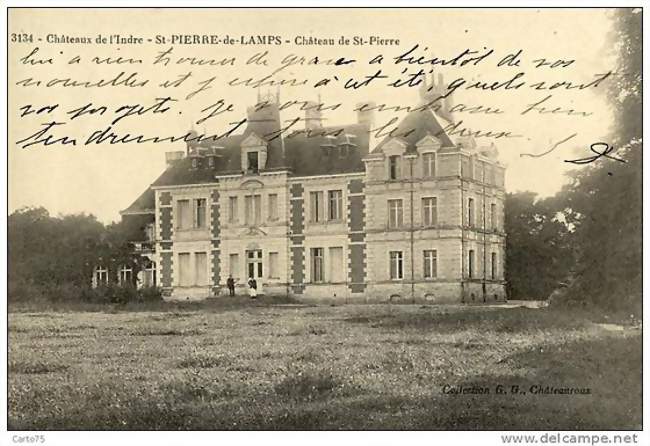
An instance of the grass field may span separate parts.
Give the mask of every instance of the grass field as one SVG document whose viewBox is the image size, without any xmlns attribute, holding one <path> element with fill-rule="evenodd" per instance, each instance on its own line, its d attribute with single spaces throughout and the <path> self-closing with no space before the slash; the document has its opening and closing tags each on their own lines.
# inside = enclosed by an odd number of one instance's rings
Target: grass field
<svg viewBox="0 0 650 446">
<path fill-rule="evenodd" d="M 612 330 L 572 314 L 541 309 L 458 306 L 380 305 L 320 306 L 277 305 L 263 300 L 253 303 L 246 301 L 179 305 L 165 304 L 140 311 L 103 311 L 13 312 L 9 314 L 9 429 L 143 429 L 185 430 L 294 429 L 637 429 L 641 427 L 641 335 L 638 329 Z M 530 394 L 532 385 L 590 389 L 590 394 Z M 490 394 L 447 394 L 444 386 L 487 387 Z M 495 394 L 496 385 L 503 385 L 507 394 Z M 512 385 L 518 385 L 522 393 L 510 394 Z"/>
</svg>

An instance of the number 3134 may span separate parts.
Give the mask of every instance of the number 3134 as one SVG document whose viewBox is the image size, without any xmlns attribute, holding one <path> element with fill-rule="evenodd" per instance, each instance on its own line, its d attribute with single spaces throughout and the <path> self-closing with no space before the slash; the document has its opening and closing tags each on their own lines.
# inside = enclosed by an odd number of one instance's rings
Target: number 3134
<svg viewBox="0 0 650 446">
<path fill-rule="evenodd" d="M 33 41 L 33 36 L 32 34 L 22 33 L 12 33 L 11 36 L 11 42 L 22 43 L 32 43 Z"/>
</svg>

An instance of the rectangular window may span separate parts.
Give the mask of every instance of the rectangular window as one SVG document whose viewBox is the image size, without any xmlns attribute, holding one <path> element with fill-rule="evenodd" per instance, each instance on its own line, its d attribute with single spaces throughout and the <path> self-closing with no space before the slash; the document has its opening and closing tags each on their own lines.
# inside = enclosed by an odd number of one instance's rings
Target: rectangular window
<svg viewBox="0 0 650 446">
<path fill-rule="evenodd" d="M 423 225 L 426 227 L 436 226 L 437 222 L 437 197 L 428 197 L 422 199 L 423 221 Z"/>
<path fill-rule="evenodd" d="M 207 200 L 203 198 L 195 200 L 195 228 L 206 228 L 206 208 Z"/>
<path fill-rule="evenodd" d="M 330 247 L 329 250 L 329 281 L 335 283 L 341 283 L 345 281 L 344 267 L 343 256 L 343 247 Z"/>
<path fill-rule="evenodd" d="M 389 253 L 390 257 L 390 278 L 393 280 L 399 280 L 403 279 L 403 253 L 400 251 L 392 251 Z"/>
<path fill-rule="evenodd" d="M 127 265 L 124 265 L 120 267 L 119 271 L 118 280 L 120 285 L 129 284 L 133 283 L 132 278 L 132 271 L 131 267 Z"/>
<path fill-rule="evenodd" d="M 252 152 L 248 152 L 247 155 L 247 163 L 248 161 L 247 171 L 250 173 L 257 173 L 258 171 L 258 154 L 257 150 Z"/>
<path fill-rule="evenodd" d="M 329 213 L 329 220 L 342 220 L 342 190 L 332 190 L 328 191 Z"/>
<path fill-rule="evenodd" d="M 192 222 L 190 206 L 190 200 L 177 200 L 177 228 L 182 229 L 187 229 L 191 228 Z"/>
<path fill-rule="evenodd" d="M 433 279 L 437 277 L 437 250 L 424 250 L 424 279 Z"/>
<path fill-rule="evenodd" d="M 425 153 L 423 156 L 423 176 L 426 178 L 434 178 L 436 175 L 436 162 L 435 153 Z"/>
<path fill-rule="evenodd" d="M 254 278 L 259 279 L 263 277 L 263 269 L 262 254 L 262 250 L 246 250 L 247 262 L 247 272 L 249 278 Z"/>
<path fill-rule="evenodd" d="M 248 195 L 250 196 L 245 196 L 245 224 L 250 226 L 253 222 L 253 196 Z"/>
<path fill-rule="evenodd" d="M 235 279 L 239 279 L 240 277 L 239 266 L 239 258 L 238 254 L 234 253 L 236 254 L 230 254 L 229 257 L 229 274 Z"/>
<path fill-rule="evenodd" d="M 468 226 L 473 227 L 474 225 L 474 199 L 472 198 L 468 198 L 468 203 L 467 212 L 468 222 L 467 220 Z"/>
<path fill-rule="evenodd" d="M 152 223 L 147 225 L 145 230 L 146 232 L 146 240 L 149 241 L 155 241 L 155 225 Z"/>
<path fill-rule="evenodd" d="M 246 195 L 245 198 L 245 223 L 248 225 L 259 225 L 261 218 L 261 195 Z"/>
<path fill-rule="evenodd" d="M 190 269 L 190 253 L 179 253 L 178 260 L 179 258 L 179 266 L 178 264 L 179 272 L 179 286 L 190 286 L 192 281 L 192 277 Z"/>
<path fill-rule="evenodd" d="M 234 196 L 230 196 L 232 197 L 229 197 L 229 222 L 232 223 L 236 223 L 238 220 L 238 197 Z"/>
<path fill-rule="evenodd" d="M 279 266 L 278 262 L 279 254 L 276 252 L 270 252 L 269 255 L 269 278 L 275 278 L 275 279 L 279 278 Z"/>
<path fill-rule="evenodd" d="M 324 220 L 324 211 L 323 192 L 318 191 L 316 192 L 310 192 L 310 202 L 311 222 L 320 222 Z"/>
<path fill-rule="evenodd" d="M 143 281 L 143 286 L 147 287 L 156 286 L 156 266 L 155 262 L 148 262 L 145 266 L 144 270 Z"/>
<path fill-rule="evenodd" d="M 494 280 L 497 278 L 498 265 L 497 260 L 497 253 L 493 252 L 492 254 L 491 252 L 491 279 Z"/>
<path fill-rule="evenodd" d="M 395 200 L 388 200 L 389 218 L 389 228 L 393 229 L 402 227 L 403 223 L 403 212 L 402 201 L 400 198 Z"/>
<path fill-rule="evenodd" d="M 490 217 L 491 225 L 493 230 L 497 230 L 498 226 L 497 216 L 496 209 L 496 203 L 495 205 L 494 203 L 490 205 Z"/>
<path fill-rule="evenodd" d="M 468 257 L 468 277 L 473 279 L 474 275 L 475 252 L 474 250 L 469 250 Z"/>
<path fill-rule="evenodd" d="M 262 220 L 262 212 L 261 199 L 261 195 L 253 195 L 254 209 L 255 216 L 254 220 L 255 224 L 260 224 Z"/>
<path fill-rule="evenodd" d="M 311 277 L 311 282 L 324 282 L 324 267 L 323 248 L 312 248 L 311 251 L 312 264 Z"/>
<path fill-rule="evenodd" d="M 195 285 L 203 286 L 208 285 L 207 257 L 207 253 L 203 252 L 196 252 L 195 255 Z"/>
<path fill-rule="evenodd" d="M 96 280 L 96 285 L 108 284 L 108 270 L 104 267 L 100 266 L 96 268 L 95 276 Z"/>
<path fill-rule="evenodd" d="M 269 194 L 268 197 L 268 208 L 269 212 L 268 213 L 270 222 L 278 219 L 278 195 L 276 194 Z"/>
<path fill-rule="evenodd" d="M 394 155 L 389 157 L 389 179 L 392 180 L 397 180 L 399 177 L 399 160 L 400 156 Z"/>
</svg>

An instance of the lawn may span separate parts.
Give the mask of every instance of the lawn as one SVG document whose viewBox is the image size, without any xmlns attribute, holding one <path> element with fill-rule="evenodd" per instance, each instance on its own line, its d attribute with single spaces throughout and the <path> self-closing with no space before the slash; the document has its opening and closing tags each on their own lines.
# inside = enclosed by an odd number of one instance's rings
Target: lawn
<svg viewBox="0 0 650 446">
<path fill-rule="evenodd" d="M 81 429 L 247 430 L 274 429 L 549 429 L 641 429 L 641 331 L 633 328 L 613 330 L 571 313 L 542 309 L 459 306 L 387 305 L 300 306 L 261 300 L 255 303 L 234 300 L 229 303 L 167 304 L 141 310 L 16 312 L 9 313 L 9 428 L 14 430 Z M 530 386 L 588 389 L 588 394 L 532 394 Z M 455 394 L 448 391 L 461 388 L 489 390 L 487 394 Z M 512 393 L 512 386 L 519 386 L 520 393 Z M 505 392 L 496 394 L 498 384 Z"/>
</svg>

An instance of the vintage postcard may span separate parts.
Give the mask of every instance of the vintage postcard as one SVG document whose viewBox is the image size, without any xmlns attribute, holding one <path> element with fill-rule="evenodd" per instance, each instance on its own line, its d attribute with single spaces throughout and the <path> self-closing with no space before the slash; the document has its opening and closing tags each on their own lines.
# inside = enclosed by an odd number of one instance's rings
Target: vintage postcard
<svg viewBox="0 0 650 446">
<path fill-rule="evenodd" d="M 55 431 L 432 431 L 431 441 L 452 431 L 469 444 L 642 443 L 642 8 L 11 8 L 7 9 L 7 246 L 7 443 L 69 444 Z"/>
</svg>

